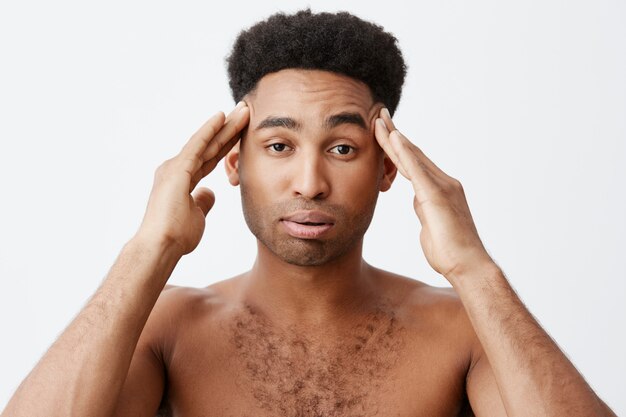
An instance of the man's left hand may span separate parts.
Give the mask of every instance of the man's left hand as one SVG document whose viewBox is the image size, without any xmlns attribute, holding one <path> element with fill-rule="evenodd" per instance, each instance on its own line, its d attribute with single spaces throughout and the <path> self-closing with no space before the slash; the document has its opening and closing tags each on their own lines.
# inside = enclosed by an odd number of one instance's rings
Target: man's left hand
<svg viewBox="0 0 626 417">
<path fill-rule="evenodd" d="M 422 226 L 420 241 L 427 260 L 433 269 L 449 280 L 461 272 L 490 263 L 494 263 L 481 242 L 467 203 L 461 183 L 456 179 L 446 174 L 429 159 L 420 149 L 397 130 L 387 110 L 383 108 L 380 113 L 381 118 L 376 120 L 375 137 L 380 145 L 404 177 L 411 181 L 415 194 L 413 206 Z"/>
</svg>

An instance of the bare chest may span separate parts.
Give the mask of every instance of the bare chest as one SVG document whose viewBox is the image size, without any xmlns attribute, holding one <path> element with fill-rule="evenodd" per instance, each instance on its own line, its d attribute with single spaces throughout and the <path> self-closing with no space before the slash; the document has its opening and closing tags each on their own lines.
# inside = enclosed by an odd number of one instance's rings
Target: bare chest
<svg viewBox="0 0 626 417">
<path fill-rule="evenodd" d="M 186 333 L 177 344 L 168 371 L 168 380 L 165 404 L 173 416 L 237 417 L 260 416 L 307 417 L 336 416 L 461 416 L 464 400 L 464 371 L 459 360 L 460 352 L 450 351 L 437 335 L 412 332 L 395 313 L 380 310 L 349 327 L 343 333 L 318 331 L 309 332 L 298 329 L 278 329 L 253 313 L 245 312 L 222 321 L 209 332 L 198 329 Z"/>
</svg>

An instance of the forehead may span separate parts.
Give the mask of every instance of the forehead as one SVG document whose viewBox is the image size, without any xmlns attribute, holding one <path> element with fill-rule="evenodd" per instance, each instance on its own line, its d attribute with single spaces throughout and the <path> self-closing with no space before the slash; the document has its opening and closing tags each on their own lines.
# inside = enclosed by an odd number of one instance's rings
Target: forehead
<svg viewBox="0 0 626 417">
<path fill-rule="evenodd" d="M 374 103 L 370 90 L 365 83 L 347 76 L 326 71 L 294 69 L 286 69 L 264 76 L 259 82 L 253 94 L 245 98 L 251 110 L 251 119 L 262 118 L 266 116 L 282 114 L 299 115 L 303 118 L 316 117 L 339 111 L 356 111 L 362 113 L 364 117 L 368 115 Z"/>
</svg>

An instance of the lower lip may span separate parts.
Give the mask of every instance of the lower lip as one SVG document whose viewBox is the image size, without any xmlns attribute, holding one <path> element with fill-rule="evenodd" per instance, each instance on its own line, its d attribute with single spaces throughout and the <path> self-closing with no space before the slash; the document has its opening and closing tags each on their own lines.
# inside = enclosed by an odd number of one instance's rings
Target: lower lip
<svg viewBox="0 0 626 417">
<path fill-rule="evenodd" d="M 332 228 L 333 224 L 313 225 L 307 225 L 294 222 L 286 220 L 282 220 L 281 222 L 287 230 L 288 234 L 292 236 L 297 238 L 308 239 L 313 239 L 317 238 L 321 236 L 325 233 L 331 228 Z"/>
</svg>

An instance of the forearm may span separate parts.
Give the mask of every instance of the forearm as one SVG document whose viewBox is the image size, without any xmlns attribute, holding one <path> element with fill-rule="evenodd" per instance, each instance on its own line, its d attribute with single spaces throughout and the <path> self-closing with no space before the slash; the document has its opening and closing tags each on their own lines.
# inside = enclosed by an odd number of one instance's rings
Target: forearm
<svg viewBox="0 0 626 417">
<path fill-rule="evenodd" d="M 46 353 L 19 387 L 1 416 L 110 416 L 127 374 L 137 341 L 152 309 L 180 257 L 172 252 L 164 245 L 142 241 L 136 238 L 126 244 L 102 284 L 86 305 Z"/>
<path fill-rule="evenodd" d="M 578 371 L 525 307 L 498 266 L 494 263 L 470 269 L 448 278 L 459 295 L 490 363 L 507 411 L 510 416 L 615 416 L 596 395 Z"/>
</svg>

